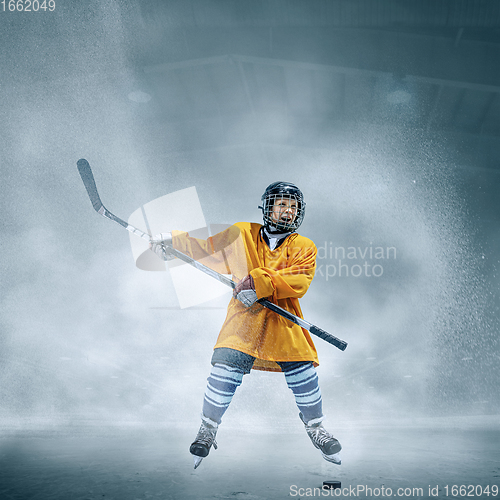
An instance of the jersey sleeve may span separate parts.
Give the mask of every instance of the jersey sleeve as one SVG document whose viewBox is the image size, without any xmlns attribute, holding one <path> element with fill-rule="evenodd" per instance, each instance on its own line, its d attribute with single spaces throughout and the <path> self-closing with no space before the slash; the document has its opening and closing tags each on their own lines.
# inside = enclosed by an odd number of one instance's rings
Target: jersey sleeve
<svg viewBox="0 0 500 500">
<path fill-rule="evenodd" d="M 261 267 L 253 269 L 250 273 L 254 280 L 256 292 L 258 298 L 272 297 L 275 300 L 290 298 L 301 298 L 306 292 L 315 274 L 317 249 L 312 241 L 306 239 L 302 244 L 283 248 L 282 252 L 290 252 L 291 256 L 283 259 L 284 261 L 275 270 L 268 267 Z"/>
<path fill-rule="evenodd" d="M 231 261 L 235 256 L 237 247 L 240 246 L 240 230 L 235 224 L 227 229 L 205 240 L 189 236 L 190 233 L 172 230 L 172 243 L 174 248 L 209 267 L 217 272 L 224 274 L 232 274 L 231 265 Z"/>
</svg>

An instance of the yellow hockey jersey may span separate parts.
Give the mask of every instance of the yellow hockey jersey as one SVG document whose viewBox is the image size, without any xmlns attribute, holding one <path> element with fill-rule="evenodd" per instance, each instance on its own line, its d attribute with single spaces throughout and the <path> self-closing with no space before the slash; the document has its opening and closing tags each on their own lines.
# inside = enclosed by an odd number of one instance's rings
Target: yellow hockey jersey
<svg viewBox="0 0 500 500">
<path fill-rule="evenodd" d="M 253 277 L 258 298 L 266 298 L 299 317 L 303 318 L 298 299 L 306 293 L 315 273 L 317 248 L 312 241 L 296 233 L 292 233 L 277 249 L 271 250 L 261 235 L 261 224 L 240 222 L 206 240 L 202 240 L 190 237 L 188 233 L 173 231 L 173 247 L 220 273 L 231 274 L 236 282 L 249 274 Z M 248 308 L 233 297 L 228 306 L 227 315 L 218 337 L 215 348 L 223 347 L 230 348 L 246 353 L 256 358 L 253 368 L 268 371 L 282 371 L 276 361 L 313 361 L 314 367 L 318 365 L 317 353 L 309 332 L 257 303 Z"/>
</svg>

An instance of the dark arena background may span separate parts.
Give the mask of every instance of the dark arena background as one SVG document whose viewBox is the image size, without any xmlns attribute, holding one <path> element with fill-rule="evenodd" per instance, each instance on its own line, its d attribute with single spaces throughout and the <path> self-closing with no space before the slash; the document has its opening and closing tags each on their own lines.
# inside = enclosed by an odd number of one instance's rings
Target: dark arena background
<svg viewBox="0 0 500 500">
<path fill-rule="evenodd" d="M 500 176 L 500 1 L 490 0 L 99 0 L 9 1 L 0 2 L 1 327 L 0 332 L 0 499 L 51 499 L 224 499 L 247 500 L 320 497 L 496 498 L 500 481 L 500 352 L 499 348 Z M 344 352 L 315 337 L 326 426 L 342 443 L 342 466 L 327 463 L 310 443 L 282 374 L 255 371 L 246 376 L 219 428 L 218 445 L 195 471 L 188 447 L 196 435 L 212 350 L 224 318 L 230 293 L 190 307 L 180 306 L 170 272 L 147 272 L 137 267 L 127 232 L 94 213 L 75 165 L 83 157 L 91 164 L 104 205 L 125 220 L 140 207 L 163 196 L 194 186 L 207 224 L 232 224 L 238 221 L 261 222 L 260 198 L 267 185 L 277 180 L 293 182 L 303 190 L 308 212 L 299 231 L 318 246 L 317 273 L 301 305 L 306 319 L 350 343 Z M 340 480 L 342 490 L 320 490 L 324 481 Z M 192 209 L 180 200 L 176 212 Z"/>
</svg>

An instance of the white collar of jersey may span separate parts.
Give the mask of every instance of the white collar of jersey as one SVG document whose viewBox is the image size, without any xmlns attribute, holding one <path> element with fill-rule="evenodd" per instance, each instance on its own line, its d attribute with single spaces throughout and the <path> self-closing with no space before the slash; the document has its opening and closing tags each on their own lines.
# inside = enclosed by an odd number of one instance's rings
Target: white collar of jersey
<svg viewBox="0 0 500 500">
<path fill-rule="evenodd" d="M 265 227 L 264 228 L 264 225 L 262 229 L 269 243 L 270 250 L 274 250 L 278 245 L 284 239 L 291 234 L 291 232 L 279 233 L 269 233 Z"/>
</svg>

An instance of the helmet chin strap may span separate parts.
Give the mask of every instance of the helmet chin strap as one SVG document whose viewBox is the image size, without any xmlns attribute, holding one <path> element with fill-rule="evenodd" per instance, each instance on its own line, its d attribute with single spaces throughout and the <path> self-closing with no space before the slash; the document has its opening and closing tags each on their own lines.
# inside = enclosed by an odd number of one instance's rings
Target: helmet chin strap
<svg viewBox="0 0 500 500">
<path fill-rule="evenodd" d="M 268 225 L 264 226 L 264 229 L 268 235 L 272 235 L 272 237 L 282 238 L 289 235 L 293 231 L 284 231 L 272 225 L 268 224 Z"/>
</svg>

